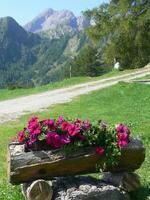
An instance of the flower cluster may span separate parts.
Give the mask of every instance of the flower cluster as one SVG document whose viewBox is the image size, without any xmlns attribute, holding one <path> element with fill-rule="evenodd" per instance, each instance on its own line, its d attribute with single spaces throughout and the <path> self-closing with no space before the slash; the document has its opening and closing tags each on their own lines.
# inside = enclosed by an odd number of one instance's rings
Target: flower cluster
<svg viewBox="0 0 150 200">
<path fill-rule="evenodd" d="M 46 119 L 41 121 L 35 116 L 29 120 L 26 128 L 18 133 L 18 141 L 21 143 L 25 143 L 26 147 L 30 149 L 34 144 L 40 141 L 44 141 L 45 145 L 46 145 L 51 149 L 57 149 L 69 146 L 70 145 L 76 147 L 95 146 L 95 152 L 100 156 L 104 156 L 102 155 L 108 156 L 114 152 L 119 152 L 114 149 L 120 149 L 120 147 L 125 146 L 129 143 L 130 129 L 123 124 L 119 124 L 113 131 L 109 129 L 107 123 L 99 121 L 98 125 L 93 125 L 87 120 L 83 121 L 79 119 L 72 120 L 68 120 L 61 116 L 57 119 Z"/>
<path fill-rule="evenodd" d="M 118 137 L 118 145 L 121 146 L 127 146 L 129 142 L 130 129 L 126 126 L 123 124 L 119 124 L 116 128 L 117 133 Z"/>
<path fill-rule="evenodd" d="M 84 137 L 83 132 L 88 131 L 90 128 L 90 124 L 88 120 L 82 121 L 78 119 L 74 120 L 76 121 L 71 121 L 65 120 L 63 116 L 59 116 L 58 120 L 50 119 L 46 119 L 40 122 L 38 118 L 34 116 L 28 122 L 28 124 L 26 128 L 18 133 L 18 140 L 20 143 L 24 142 L 29 146 L 30 146 L 40 140 L 45 140 L 47 145 L 50 145 L 52 149 L 55 149 L 60 148 L 67 144 L 69 144 L 77 140 L 81 141 L 85 140 L 85 135 Z"/>
</svg>

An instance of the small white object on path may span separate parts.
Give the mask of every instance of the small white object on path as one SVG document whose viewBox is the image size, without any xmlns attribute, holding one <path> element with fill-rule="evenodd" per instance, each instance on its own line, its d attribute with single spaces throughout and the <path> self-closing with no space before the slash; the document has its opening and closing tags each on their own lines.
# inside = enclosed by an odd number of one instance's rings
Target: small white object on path
<svg viewBox="0 0 150 200">
<path fill-rule="evenodd" d="M 139 69 L 134 71 L 134 72 L 122 75 L 109 78 L 101 79 L 103 80 L 93 81 L 89 82 L 72 86 L 66 88 L 53 90 L 37 94 L 27 96 L 23 97 L 19 97 L 14 99 L 2 101 L 0 101 L 0 123 L 4 123 L 11 120 L 14 120 L 21 116 L 26 114 L 31 113 L 42 111 L 53 105 L 62 103 L 69 102 L 75 97 L 80 95 L 89 93 L 90 92 L 95 90 L 99 90 L 116 84 L 120 81 L 128 81 L 145 76 L 146 75 L 150 74 L 150 66 L 148 67 Z"/>
<path fill-rule="evenodd" d="M 120 69 L 120 63 L 118 62 L 117 61 L 114 65 L 114 69 L 120 70 L 118 69 Z"/>
</svg>

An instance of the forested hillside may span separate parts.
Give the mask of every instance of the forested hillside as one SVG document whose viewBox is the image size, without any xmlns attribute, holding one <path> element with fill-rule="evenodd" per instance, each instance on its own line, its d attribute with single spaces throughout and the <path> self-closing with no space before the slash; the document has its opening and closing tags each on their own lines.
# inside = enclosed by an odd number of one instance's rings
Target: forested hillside
<svg viewBox="0 0 150 200">
<path fill-rule="evenodd" d="M 46 37 L 42 37 L 37 34 L 30 33 L 24 30 L 12 17 L 0 18 L 0 88 L 7 87 L 11 88 L 16 87 L 29 87 L 48 83 L 50 82 L 62 80 L 64 77 L 64 65 L 71 55 L 77 53 L 82 47 L 86 41 L 86 37 L 83 37 L 84 33 L 73 34 L 68 34 L 66 33 L 58 38 L 50 39 Z M 76 45 L 73 49 L 70 47 L 73 40 L 75 40 Z"/>
</svg>

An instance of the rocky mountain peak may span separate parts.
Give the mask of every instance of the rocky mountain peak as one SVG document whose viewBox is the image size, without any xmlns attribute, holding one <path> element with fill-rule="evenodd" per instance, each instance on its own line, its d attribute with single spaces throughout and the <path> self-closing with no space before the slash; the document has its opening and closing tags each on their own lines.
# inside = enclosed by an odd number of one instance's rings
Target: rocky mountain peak
<svg viewBox="0 0 150 200">
<path fill-rule="evenodd" d="M 39 17 L 43 17 L 47 18 L 54 13 L 54 10 L 52 8 L 48 8 L 50 9 L 47 9 L 38 16 Z"/>
<path fill-rule="evenodd" d="M 36 33 L 37 32 L 49 31 L 54 32 L 58 30 L 58 29 L 63 31 L 62 32 L 78 31 L 82 30 L 87 27 L 90 26 L 90 20 L 84 17 L 85 16 L 76 17 L 72 11 L 66 9 L 57 11 L 50 8 L 51 9 L 48 9 L 39 15 L 34 19 L 23 27 L 28 31 Z"/>
</svg>

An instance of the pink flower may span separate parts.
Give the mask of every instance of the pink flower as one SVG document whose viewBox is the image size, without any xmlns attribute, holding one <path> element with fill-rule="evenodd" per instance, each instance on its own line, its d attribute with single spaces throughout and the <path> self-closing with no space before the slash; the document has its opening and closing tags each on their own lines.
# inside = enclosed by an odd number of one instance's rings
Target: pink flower
<svg viewBox="0 0 150 200">
<path fill-rule="evenodd" d="M 70 123 L 65 121 L 65 122 L 62 123 L 61 127 L 63 131 L 68 131 L 69 127 L 70 127 Z"/>
<path fill-rule="evenodd" d="M 125 133 L 121 133 L 123 134 L 119 133 L 118 136 L 119 139 L 122 140 L 128 140 L 129 139 L 129 135 Z"/>
<path fill-rule="evenodd" d="M 83 123 L 83 126 L 85 129 L 89 129 L 90 127 L 90 125 L 89 120 L 85 120 Z"/>
<path fill-rule="evenodd" d="M 46 140 L 47 144 L 51 145 L 53 148 L 61 148 L 63 145 L 68 144 L 71 142 L 69 138 L 65 135 L 59 135 L 55 132 L 49 132 L 46 136 Z"/>
<path fill-rule="evenodd" d="M 119 133 L 118 136 L 118 144 L 121 148 L 121 146 L 126 146 L 129 142 L 129 135 L 126 133 Z"/>
<path fill-rule="evenodd" d="M 80 125 L 81 124 L 81 120 L 77 118 L 74 123 L 76 125 Z"/>
<path fill-rule="evenodd" d="M 29 146 L 36 142 L 37 140 L 37 135 L 35 134 L 31 134 L 30 137 L 29 143 L 28 141 Z"/>
<path fill-rule="evenodd" d="M 117 133 L 123 133 L 130 134 L 130 130 L 127 126 L 123 124 L 119 124 L 116 129 L 117 131 Z"/>
<path fill-rule="evenodd" d="M 49 127 L 50 130 L 54 130 L 55 128 L 55 120 L 45 119 L 47 120 L 43 120 L 43 124 Z"/>
<path fill-rule="evenodd" d="M 72 141 L 65 135 L 60 135 L 61 144 L 63 145 L 68 144 Z"/>
<path fill-rule="evenodd" d="M 129 139 L 130 129 L 126 126 L 123 124 L 119 124 L 116 129 L 117 130 L 118 138 L 118 146 L 120 146 L 120 147 L 128 145 L 129 141 Z"/>
<path fill-rule="evenodd" d="M 26 135 L 24 129 L 22 132 L 21 130 L 18 134 L 18 139 L 19 143 L 21 143 L 25 141 L 26 139 Z"/>
<path fill-rule="evenodd" d="M 70 125 L 68 129 L 69 135 L 72 137 L 76 136 L 77 134 L 78 136 L 79 131 L 79 127 L 76 125 Z"/>
<path fill-rule="evenodd" d="M 104 148 L 102 147 L 96 147 L 96 154 L 101 155 L 99 156 L 103 156 L 105 152 Z"/>
<path fill-rule="evenodd" d="M 53 148 L 60 148 L 62 146 L 61 141 L 61 139 L 59 135 L 55 132 L 51 132 L 46 135 L 46 140 L 47 144 L 51 145 Z"/>
<path fill-rule="evenodd" d="M 32 117 L 31 118 L 28 122 L 28 124 L 35 122 L 38 122 L 38 117 L 34 116 Z"/>
<path fill-rule="evenodd" d="M 36 122 L 30 122 L 29 126 L 28 124 L 28 129 L 30 132 L 30 134 L 39 135 L 41 132 L 41 126 Z"/>
<path fill-rule="evenodd" d="M 59 124 L 62 124 L 64 120 L 64 117 L 63 116 L 59 116 L 58 121 Z"/>
<path fill-rule="evenodd" d="M 129 145 L 128 144 L 128 142 L 123 140 L 124 141 L 119 140 L 118 143 L 118 145 L 121 147 Z"/>
</svg>

